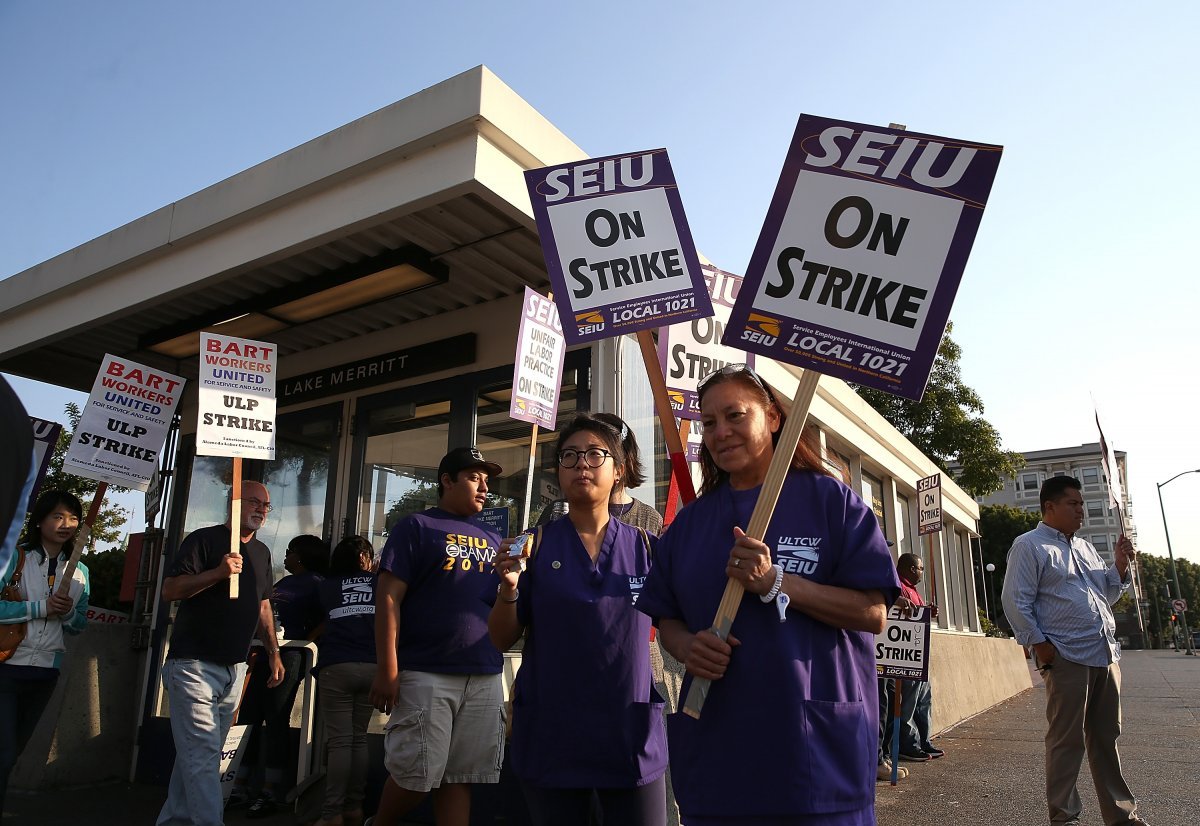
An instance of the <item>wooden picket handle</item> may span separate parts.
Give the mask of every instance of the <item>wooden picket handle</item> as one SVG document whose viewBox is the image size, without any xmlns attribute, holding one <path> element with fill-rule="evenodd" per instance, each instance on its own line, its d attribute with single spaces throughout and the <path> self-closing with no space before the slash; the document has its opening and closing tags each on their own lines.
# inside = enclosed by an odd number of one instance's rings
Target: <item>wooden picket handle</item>
<svg viewBox="0 0 1200 826">
<path fill-rule="evenodd" d="M 651 330 L 640 330 L 636 334 L 650 382 L 656 411 L 670 458 L 673 475 L 679 487 L 679 491 L 685 505 L 697 497 L 686 458 L 685 449 L 678 430 L 667 392 L 665 379 L 652 335 Z"/>
<path fill-rule="evenodd" d="M 91 540 L 92 526 L 97 518 L 108 486 L 107 482 L 99 482 L 95 493 L 83 522 L 79 526 L 75 539 L 71 555 L 58 580 L 57 593 L 61 596 L 69 596 L 70 583 L 78 564 L 82 551 Z"/>
<path fill-rule="evenodd" d="M 748 536 L 760 541 L 764 538 L 794 454 L 806 424 L 808 414 L 821 374 L 813 370 L 803 370 L 792 405 L 777 443 L 758 498 L 746 530 Z M 711 628 L 712 632 L 723 641 L 727 638 L 744 594 L 744 588 L 740 581 L 730 578 L 728 582 Z M 693 677 L 683 710 L 689 716 L 698 720 L 712 681 L 700 677 Z"/>
<path fill-rule="evenodd" d="M 230 553 L 234 555 L 240 555 L 240 526 L 242 506 L 241 498 L 242 492 L 242 457 L 233 457 L 230 521 L 231 530 L 230 547 Z M 229 579 L 229 599 L 234 600 L 238 599 L 240 594 L 239 583 L 240 575 L 235 573 Z"/>
</svg>

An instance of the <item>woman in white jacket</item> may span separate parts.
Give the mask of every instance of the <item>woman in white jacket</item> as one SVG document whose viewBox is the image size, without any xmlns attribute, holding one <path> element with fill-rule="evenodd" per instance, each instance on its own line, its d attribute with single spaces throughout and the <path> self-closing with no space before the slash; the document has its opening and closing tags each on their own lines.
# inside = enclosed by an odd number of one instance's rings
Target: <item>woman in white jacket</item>
<svg viewBox="0 0 1200 826">
<path fill-rule="evenodd" d="M 24 556 L 21 566 L 19 589 L 22 599 L 18 601 L 0 601 L 0 624 L 26 623 L 26 635 L 10 659 L 0 664 L 0 813 L 3 809 L 9 774 L 32 734 L 54 691 L 65 650 L 64 633 L 78 634 L 86 627 L 89 587 L 88 569 L 81 563 L 76 567 L 67 595 L 59 594 L 55 586 L 72 553 L 74 539 L 82 514 L 82 504 L 73 494 L 51 490 L 39 497 L 30 515 L 18 553 Z"/>
</svg>

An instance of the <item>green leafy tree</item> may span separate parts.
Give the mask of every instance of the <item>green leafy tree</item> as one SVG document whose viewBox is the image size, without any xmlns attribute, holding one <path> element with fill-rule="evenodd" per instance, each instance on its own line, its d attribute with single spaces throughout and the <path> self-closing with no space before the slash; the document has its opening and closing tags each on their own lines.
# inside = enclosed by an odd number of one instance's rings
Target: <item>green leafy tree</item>
<svg viewBox="0 0 1200 826">
<path fill-rule="evenodd" d="M 1005 505 L 985 505 L 980 508 L 980 543 L 984 565 L 993 564 L 997 567 L 991 575 L 994 580 L 994 587 L 998 595 L 1006 571 L 1007 555 L 1016 537 L 1034 529 L 1040 520 L 1040 514 Z"/>
<path fill-rule="evenodd" d="M 1001 489 L 1007 477 L 1011 478 L 1025 465 L 1021 454 L 1002 449 L 1000 437 L 994 426 L 981 416 L 985 408 L 978 393 L 962 381 L 960 365 L 961 349 L 951 338 L 952 324 L 948 324 L 939 349 L 923 399 L 915 401 L 870 388 L 857 387 L 857 392 L 863 398 L 972 496 L 982 496 Z"/>
<path fill-rule="evenodd" d="M 123 602 L 119 599 L 120 587 L 123 575 L 126 556 L 126 549 L 122 547 L 96 552 L 83 554 L 81 560 L 88 567 L 90 586 L 90 605 L 116 610 L 127 610 L 132 607 L 132 602 Z"/>
<path fill-rule="evenodd" d="M 1171 600 L 1177 597 L 1169 559 L 1142 552 L 1138 557 L 1138 571 L 1143 597 L 1147 602 L 1144 618 L 1147 634 L 1151 636 L 1157 647 L 1164 647 L 1170 640 Z M 1176 559 L 1176 566 L 1179 577 L 1180 593 L 1189 606 L 1187 620 L 1191 630 L 1200 630 L 1200 565 L 1184 560 Z"/>
<path fill-rule="evenodd" d="M 97 481 L 68 473 L 63 469 L 64 458 L 81 418 L 80 408 L 75 403 L 68 403 L 64 409 L 70 425 L 61 432 L 50 461 L 46 476 L 39 491 L 61 490 L 71 493 L 80 499 L 85 509 L 89 507 L 99 485 Z M 94 550 L 99 545 L 117 545 L 121 542 L 122 529 L 131 514 L 127 509 L 111 503 L 107 496 L 92 527 L 91 541 L 87 550 Z M 109 493 L 124 493 L 129 489 L 110 485 L 108 489 Z"/>
</svg>

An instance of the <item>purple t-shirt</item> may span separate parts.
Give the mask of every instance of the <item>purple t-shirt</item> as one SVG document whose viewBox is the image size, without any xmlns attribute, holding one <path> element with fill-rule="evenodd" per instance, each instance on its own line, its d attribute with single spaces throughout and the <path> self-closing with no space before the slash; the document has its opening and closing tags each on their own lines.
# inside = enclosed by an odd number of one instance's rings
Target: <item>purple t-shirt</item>
<svg viewBox="0 0 1200 826">
<path fill-rule="evenodd" d="M 321 583 L 318 590 L 319 603 L 324 617 L 324 630 L 318 641 L 318 661 L 314 672 L 330 665 L 345 663 L 375 663 L 375 595 L 377 575 L 371 572 L 364 572 L 330 577 Z"/>
<path fill-rule="evenodd" d="M 847 813 L 839 822 L 858 823 L 873 804 L 878 744 L 878 703 L 873 634 L 834 628 L 798 610 L 788 610 L 786 622 L 780 623 L 776 606 L 745 593 L 730 633 L 742 643 L 734 649 L 724 678 L 713 682 L 699 721 L 678 712 L 668 719 L 673 788 L 683 814 L 736 817 Z M 895 566 L 873 513 L 856 494 L 835 479 L 814 473 L 791 471 L 787 477 L 764 541 L 783 570 L 819 583 L 859 590 L 878 589 L 890 605 L 900 591 Z M 686 506 L 659 542 L 655 564 L 636 607 L 654 617 L 681 619 L 692 633 L 711 627 L 727 581 L 724 571 L 734 539 L 733 526 L 746 527 L 760 489 L 736 492 L 726 484 Z M 751 795 L 729 795 L 729 788 L 771 790 Z M 692 681 L 689 675 L 681 688 L 685 697 Z"/>
<path fill-rule="evenodd" d="M 323 578 L 320 574 L 311 572 L 285 576 L 275 583 L 271 595 L 271 601 L 284 631 L 285 638 L 291 640 L 306 640 L 324 618 L 317 600 L 317 590 Z"/>
<path fill-rule="evenodd" d="M 667 762 L 662 699 L 654 689 L 649 654 L 650 619 L 633 608 L 652 563 L 638 529 L 610 519 L 596 563 L 591 561 L 569 518 L 543 525 L 540 546 L 519 581 L 518 620 L 529 629 L 514 689 L 512 748 L 513 769 L 519 778 L 533 786 L 563 788 L 616 788 L 641 786 L 664 774 Z"/>
<path fill-rule="evenodd" d="M 478 598 L 482 588 L 489 582 L 496 587 L 492 565 L 501 541 L 499 536 L 471 518 L 460 517 L 436 507 L 405 518 L 392 529 L 381 555 L 379 567 L 407 583 L 407 592 L 401 604 L 397 662 L 401 670 L 454 674 L 497 674 L 502 670 L 502 655 L 491 644 L 487 628 L 488 606 Z"/>
</svg>

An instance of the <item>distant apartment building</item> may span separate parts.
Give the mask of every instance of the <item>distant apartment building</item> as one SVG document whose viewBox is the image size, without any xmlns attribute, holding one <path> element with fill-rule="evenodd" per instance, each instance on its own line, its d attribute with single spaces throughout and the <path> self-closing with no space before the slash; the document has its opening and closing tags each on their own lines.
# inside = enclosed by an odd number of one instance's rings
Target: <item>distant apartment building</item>
<svg viewBox="0 0 1200 826">
<path fill-rule="evenodd" d="M 1035 513 L 1040 512 L 1039 490 L 1042 484 L 1049 476 L 1071 475 L 1081 482 L 1085 508 L 1084 523 L 1078 535 L 1091 542 L 1106 562 L 1113 563 L 1115 545 L 1122 531 L 1136 542 L 1132 505 L 1128 492 L 1127 453 L 1115 450 L 1116 470 L 1123 496 L 1124 527 L 1115 511 L 1110 508 L 1107 481 L 1104 472 L 1099 443 L 1089 443 L 1073 447 L 1059 448 L 1023 453 L 1027 465 L 1013 478 L 1006 478 L 1002 490 L 976 499 L 980 505 L 1007 505 Z"/>
</svg>

